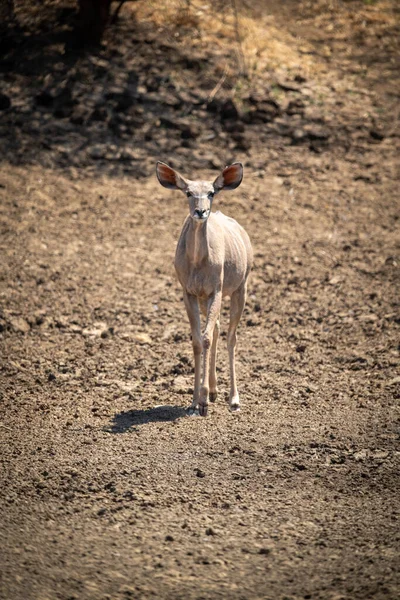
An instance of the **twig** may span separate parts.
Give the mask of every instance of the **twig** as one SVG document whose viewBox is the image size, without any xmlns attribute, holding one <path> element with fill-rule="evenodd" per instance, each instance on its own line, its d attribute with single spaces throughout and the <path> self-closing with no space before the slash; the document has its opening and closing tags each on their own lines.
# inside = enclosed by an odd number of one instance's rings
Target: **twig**
<svg viewBox="0 0 400 600">
<path fill-rule="evenodd" d="M 220 79 L 209 95 L 206 103 L 210 103 L 219 91 L 223 84 L 224 84 L 228 71 L 228 63 L 226 63 L 225 66 L 224 71 Z"/>
<path fill-rule="evenodd" d="M 114 24 L 115 24 L 118 18 L 119 13 L 122 7 L 125 3 L 128 0 L 120 0 L 120 2 L 114 13 L 111 18 L 111 23 Z M 133 1 L 137 1 L 135 0 L 130 0 Z"/>
<path fill-rule="evenodd" d="M 239 19 L 237 7 L 237 0 L 231 0 L 231 3 L 234 15 L 235 21 L 235 30 L 238 47 L 239 66 L 240 74 L 245 76 L 247 79 L 248 75 L 246 64 L 242 43 L 239 27 Z"/>
<path fill-rule="evenodd" d="M 0 423 L 0 427 L 1 427 L 9 431 L 11 431 L 13 430 L 9 427 L 8 427 L 1 422 Z"/>
</svg>

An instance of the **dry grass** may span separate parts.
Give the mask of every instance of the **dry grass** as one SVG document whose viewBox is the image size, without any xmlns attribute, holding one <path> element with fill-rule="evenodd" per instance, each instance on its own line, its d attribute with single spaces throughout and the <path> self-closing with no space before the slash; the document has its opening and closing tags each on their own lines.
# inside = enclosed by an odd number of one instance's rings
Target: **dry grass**
<svg viewBox="0 0 400 600">
<path fill-rule="evenodd" d="M 150 23 L 158 28 L 160 37 L 177 42 L 190 53 L 212 47 L 216 56 L 221 58 L 213 64 L 205 66 L 210 80 L 210 90 L 216 86 L 239 99 L 245 89 L 259 85 L 260 81 L 265 81 L 264 74 L 275 74 L 278 78 L 292 77 L 298 74 L 316 80 L 326 68 L 325 58 L 330 57 L 332 50 L 331 43 L 342 43 L 348 53 L 359 52 L 360 43 L 372 56 L 381 51 L 388 51 L 394 61 L 398 52 L 399 36 L 393 35 L 399 26 L 399 8 L 396 0 L 362 0 L 351 2 L 340 0 L 321 0 L 299 2 L 297 16 L 298 27 L 313 28 L 316 33 L 326 38 L 326 44 L 318 45 L 318 53 L 309 42 L 294 37 L 282 24 L 283 7 L 277 19 L 271 12 L 274 3 L 237 0 L 238 20 L 235 19 L 234 2 L 230 0 L 222 0 L 206 3 L 201 0 L 169 0 L 162 4 L 156 0 L 147 0 L 131 4 L 129 9 L 135 12 L 138 20 Z"/>
<path fill-rule="evenodd" d="M 157 30 L 159 37 L 169 43 L 178 43 L 184 53 L 200 55 L 211 48 L 216 59 L 204 65 L 203 80 L 208 78 L 210 82 L 210 93 L 219 84 L 219 89 L 239 98 L 245 89 L 259 85 L 265 79 L 264 74 L 274 74 L 281 78 L 299 75 L 314 79 L 326 68 L 323 60 L 331 54 L 329 40 L 341 41 L 351 49 L 351 45 L 368 47 L 371 53 L 381 50 L 389 51 L 395 61 L 400 37 L 395 35 L 386 36 L 385 32 L 399 27 L 399 8 L 397 0 L 362 0 L 350 2 L 342 0 L 306 0 L 298 3 L 297 16 L 299 26 L 311 26 L 326 36 L 327 44 L 319 47 L 319 55 L 314 53 L 312 45 L 295 37 L 279 24 L 283 20 L 275 17 L 271 11 L 276 4 L 258 0 L 236 0 L 239 19 L 235 19 L 234 0 L 220 0 L 205 2 L 201 0 L 141 0 L 123 5 L 122 15 L 134 14 L 137 22 L 146 23 Z M 40 19 L 45 7 L 51 11 L 60 6 L 60 0 L 45 0 L 32 7 L 31 0 L 15 0 L 15 11 L 19 21 L 24 22 L 29 3 L 29 19 Z M 64 0 L 63 5 L 76 6 L 76 0 Z M 280 16 L 285 13 L 283 4 Z"/>
<path fill-rule="evenodd" d="M 237 24 L 231 1 L 207 4 L 199 0 L 170 0 L 162 5 L 156 0 L 149 0 L 131 5 L 131 10 L 135 12 L 138 21 L 153 23 L 158 29 L 160 36 L 170 41 L 179 41 L 181 45 L 200 52 L 204 49 L 212 47 L 221 60 L 213 68 L 210 78 L 215 82 L 220 78 L 224 78 L 224 87 L 230 87 L 234 95 L 257 80 L 263 73 L 278 70 L 284 65 L 288 71 L 296 72 L 300 70 L 304 72 L 316 68 L 311 58 L 298 52 L 291 35 L 276 26 L 274 17 L 266 15 L 260 18 L 254 14 L 250 8 L 246 8 L 239 2 L 240 9 Z M 240 35 L 238 40 L 236 24 Z"/>
</svg>

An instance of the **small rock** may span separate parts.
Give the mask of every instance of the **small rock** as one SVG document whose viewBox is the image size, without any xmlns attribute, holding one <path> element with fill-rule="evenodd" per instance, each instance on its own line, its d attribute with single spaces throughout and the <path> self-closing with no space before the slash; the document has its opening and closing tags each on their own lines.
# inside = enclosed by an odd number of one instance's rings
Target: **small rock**
<svg viewBox="0 0 400 600">
<path fill-rule="evenodd" d="M 369 314 L 359 315 L 358 318 L 359 321 L 368 323 L 369 322 L 374 322 L 378 320 L 378 316 L 376 314 L 373 313 Z"/>
<path fill-rule="evenodd" d="M 186 126 L 182 129 L 181 134 L 181 138 L 184 139 L 194 139 L 198 137 L 199 133 L 194 127 L 190 126 Z"/>
<path fill-rule="evenodd" d="M 377 141 L 381 141 L 384 139 L 385 135 L 381 132 L 375 129 L 376 130 L 371 130 L 370 133 L 371 138 Z"/>
<path fill-rule="evenodd" d="M 305 131 L 299 128 L 292 130 L 291 134 L 292 142 L 293 144 L 297 143 L 301 143 L 305 141 L 307 138 Z"/>
<path fill-rule="evenodd" d="M 293 465 L 295 469 L 299 470 L 300 471 L 306 470 L 306 466 L 302 464 L 298 463 L 294 463 Z"/>
<path fill-rule="evenodd" d="M 213 98 L 210 102 L 207 103 L 207 110 L 208 112 L 217 113 L 219 112 L 221 105 L 220 101 L 216 100 L 218 99 Z"/>
<path fill-rule="evenodd" d="M 301 143 L 307 140 L 307 135 L 304 130 L 300 129 L 295 129 L 291 132 L 292 144 Z"/>
<path fill-rule="evenodd" d="M 129 109 L 134 103 L 134 99 L 130 93 L 128 92 L 122 92 L 117 98 L 117 103 L 115 109 L 118 112 L 123 112 Z"/>
<path fill-rule="evenodd" d="M 252 327 L 258 326 L 260 324 L 258 320 L 251 318 L 249 319 L 247 319 L 246 324 L 247 326 Z"/>
<path fill-rule="evenodd" d="M 123 585 L 120 589 L 119 591 L 126 597 L 130 598 L 131 597 L 137 597 L 137 589 L 138 588 L 127 585 Z"/>
<path fill-rule="evenodd" d="M 39 106 L 45 107 L 49 107 L 53 105 L 54 101 L 54 99 L 53 95 L 49 92 L 45 90 L 44 90 L 38 94 L 37 95 L 35 99 L 36 104 Z"/>
<path fill-rule="evenodd" d="M 178 375 L 174 380 L 173 385 L 175 391 L 182 393 L 188 393 L 188 388 L 190 387 L 190 383 L 187 377 L 186 377 L 182 375 Z"/>
<path fill-rule="evenodd" d="M 296 99 L 290 101 L 286 109 L 286 113 L 291 116 L 297 114 L 303 114 L 304 112 L 305 107 L 304 102 L 300 99 Z"/>
<path fill-rule="evenodd" d="M 273 281 L 275 272 L 274 267 L 270 265 L 266 265 L 264 268 L 264 269 L 269 281 Z"/>
<path fill-rule="evenodd" d="M 240 134 L 244 132 L 245 130 L 244 124 L 235 119 L 227 119 L 223 121 L 223 125 L 226 132 L 233 134 Z"/>
<path fill-rule="evenodd" d="M 251 138 L 239 132 L 239 128 L 238 127 L 238 131 L 233 133 L 232 137 L 236 143 L 235 149 L 241 151 L 249 151 L 252 145 L 252 143 Z M 255 176 L 260 177 L 260 172 L 256 173 L 255 172 Z M 262 173 L 261 176 L 262 178 Z"/>
<path fill-rule="evenodd" d="M 123 148 L 121 151 L 120 155 L 119 160 L 123 161 L 138 160 L 138 153 L 133 150 L 129 148 Z"/>
<path fill-rule="evenodd" d="M 87 108 L 84 107 L 80 105 L 79 105 L 75 107 L 74 108 L 70 117 L 71 124 L 72 123 L 76 125 L 80 125 L 83 124 L 87 119 L 88 121 L 89 116 Z"/>
<path fill-rule="evenodd" d="M 342 281 L 342 279 L 338 274 L 330 279 L 328 283 L 331 285 L 336 285 Z"/>
<path fill-rule="evenodd" d="M 162 340 L 167 340 L 174 332 L 176 328 L 176 326 L 174 325 L 167 325 L 162 335 Z"/>
<path fill-rule="evenodd" d="M 227 99 L 222 105 L 220 109 L 221 118 L 222 120 L 233 119 L 238 119 L 239 115 L 239 112 L 234 102 L 230 99 Z"/>
<path fill-rule="evenodd" d="M 148 334 L 143 332 L 138 332 L 140 333 L 137 333 L 132 336 L 133 340 L 141 344 L 152 344 L 152 340 Z"/>
<path fill-rule="evenodd" d="M 385 450 L 374 450 L 372 454 L 374 459 L 383 460 L 384 460 L 389 457 L 389 452 Z"/>
<path fill-rule="evenodd" d="M 253 123 L 268 123 L 274 120 L 280 113 L 280 107 L 276 102 L 271 99 L 258 103 L 256 106 L 249 114 L 250 121 Z"/>
<path fill-rule="evenodd" d="M 14 317 L 9 320 L 9 322 L 11 326 L 14 331 L 22 333 L 26 333 L 30 331 L 30 326 L 29 324 L 24 318 L 20 317 Z"/>
<path fill-rule="evenodd" d="M 312 384 L 308 384 L 305 388 L 305 392 L 309 394 L 312 393 L 314 393 L 319 390 L 318 389 L 317 386 L 316 386 Z"/>
<path fill-rule="evenodd" d="M 176 119 L 168 117 L 169 116 L 161 116 L 160 119 L 160 125 L 167 129 L 179 129 L 179 125 Z"/>
<path fill-rule="evenodd" d="M 353 454 L 353 458 L 358 462 L 364 461 L 367 457 L 367 449 L 363 449 Z"/>
<path fill-rule="evenodd" d="M 328 140 L 330 136 L 327 130 L 317 127 L 307 127 L 306 129 L 307 135 L 309 140 L 314 141 L 324 141 Z"/>
<path fill-rule="evenodd" d="M 311 127 L 307 126 L 303 129 L 299 128 L 294 129 L 289 135 L 291 136 L 292 140 L 292 144 L 298 144 L 306 142 L 315 142 L 324 143 L 330 138 L 329 133 L 325 129 L 316 127 Z"/>
<path fill-rule="evenodd" d="M 90 157 L 97 160 L 100 159 L 105 158 L 105 157 L 107 153 L 107 146 L 103 144 L 97 144 L 88 149 L 88 153 Z"/>
<path fill-rule="evenodd" d="M 206 475 L 206 473 L 199 468 L 197 468 L 193 471 L 195 471 L 196 476 L 200 478 L 204 478 Z"/>
<path fill-rule="evenodd" d="M 11 101 L 9 97 L 5 94 L 4 93 L 0 93 L 0 110 L 5 110 L 11 107 Z"/>
<path fill-rule="evenodd" d="M 98 121 L 102 122 L 106 121 L 108 115 L 107 111 L 105 107 L 96 107 L 93 111 L 90 117 L 90 119 L 94 121 Z"/>
<path fill-rule="evenodd" d="M 82 331 L 82 335 L 86 337 L 106 337 L 108 334 L 109 330 L 106 323 L 98 322 L 99 323 L 94 323 L 94 327 L 92 328 L 87 328 Z M 104 332 L 106 332 L 106 336 L 103 336 Z"/>
<path fill-rule="evenodd" d="M 71 91 L 69 89 L 65 89 L 56 97 L 55 102 L 55 106 L 53 112 L 54 116 L 61 119 L 70 117 L 73 111 L 73 108 L 75 103 L 72 97 Z"/>
<path fill-rule="evenodd" d="M 291 92 L 300 92 L 300 87 L 291 83 L 292 82 L 281 81 L 277 81 L 275 85 L 284 91 Z"/>
</svg>

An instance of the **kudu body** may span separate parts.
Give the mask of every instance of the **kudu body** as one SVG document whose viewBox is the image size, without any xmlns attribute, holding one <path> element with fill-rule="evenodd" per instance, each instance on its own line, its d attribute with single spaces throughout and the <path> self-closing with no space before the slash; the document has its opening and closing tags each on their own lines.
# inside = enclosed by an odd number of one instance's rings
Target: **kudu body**
<svg viewBox="0 0 400 600">
<path fill-rule="evenodd" d="M 250 240 L 244 229 L 234 220 L 219 212 L 211 213 L 211 206 L 214 196 L 220 191 L 234 189 L 240 185 L 243 175 L 243 167 L 239 162 L 225 168 L 213 183 L 204 181 L 191 181 L 184 178 L 166 164 L 157 162 L 157 176 L 162 185 L 170 189 L 179 189 L 185 193 L 189 201 L 190 213 L 185 220 L 177 246 L 175 258 L 175 268 L 182 287 L 185 304 L 191 328 L 195 365 L 195 379 L 193 399 L 189 412 L 195 413 L 197 409 L 201 416 L 206 416 L 209 399 L 213 401 L 217 398 L 216 353 L 220 326 L 219 321 L 222 299 L 225 295 L 231 297 L 230 318 L 227 340 L 230 366 L 230 383 L 229 406 L 232 411 L 239 411 L 239 396 L 236 384 L 235 361 L 236 331 L 245 304 L 247 279 L 252 265 L 253 255 Z M 203 335 L 201 333 L 200 310 L 207 319 Z M 203 362 L 201 375 L 201 359 L 203 355 Z"/>
</svg>

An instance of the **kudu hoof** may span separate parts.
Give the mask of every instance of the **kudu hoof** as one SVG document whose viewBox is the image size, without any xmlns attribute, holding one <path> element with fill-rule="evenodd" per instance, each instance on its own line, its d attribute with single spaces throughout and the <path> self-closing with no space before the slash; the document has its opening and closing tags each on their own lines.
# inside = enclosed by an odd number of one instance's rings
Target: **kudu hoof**
<svg viewBox="0 0 400 600">
<path fill-rule="evenodd" d="M 208 406 L 206 405 L 199 405 L 198 409 L 199 411 L 199 415 L 203 417 L 206 417 L 208 412 Z"/>
<path fill-rule="evenodd" d="M 210 392 L 209 397 L 210 402 L 214 402 L 216 401 L 218 396 L 218 392 L 216 391 L 214 392 Z"/>
</svg>

